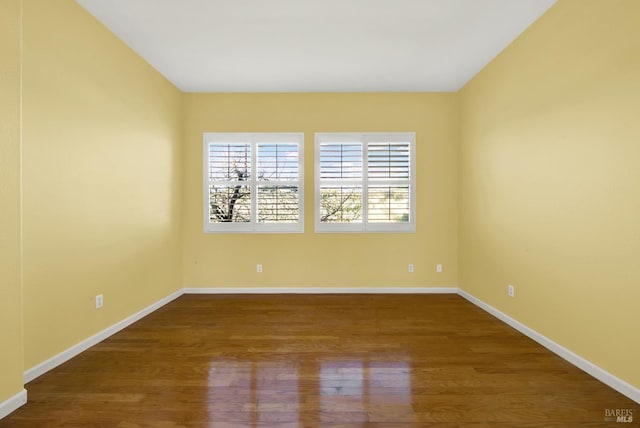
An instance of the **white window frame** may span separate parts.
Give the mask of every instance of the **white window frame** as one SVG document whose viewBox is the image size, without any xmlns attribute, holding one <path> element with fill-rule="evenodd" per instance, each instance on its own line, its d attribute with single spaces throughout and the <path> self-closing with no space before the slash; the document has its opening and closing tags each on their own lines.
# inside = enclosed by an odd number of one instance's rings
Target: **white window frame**
<svg viewBox="0 0 640 428">
<path fill-rule="evenodd" d="M 304 233 L 304 133 L 224 133 L 208 132 L 203 134 L 203 216 L 205 233 Z M 251 189 L 251 222 L 228 222 L 212 223 L 209 218 L 210 212 L 210 200 L 209 189 L 211 184 L 222 182 L 209 179 L 209 143 L 247 143 L 251 145 L 251 165 L 252 171 L 246 185 Z M 297 181 L 287 180 L 275 180 L 268 183 L 277 185 L 281 184 L 288 185 L 294 184 L 298 186 L 298 221 L 291 223 L 263 223 L 257 221 L 257 191 L 259 184 L 264 182 L 256 179 L 257 157 L 257 147 L 258 143 L 294 143 L 298 145 L 298 177 Z"/>
<path fill-rule="evenodd" d="M 320 233 L 415 233 L 416 227 L 416 155 L 415 132 L 395 132 L 385 133 L 370 132 L 366 133 L 315 133 L 315 232 Z M 409 142 L 410 149 L 409 170 L 409 179 L 403 181 L 409 185 L 409 221 L 394 223 L 374 223 L 367 220 L 368 207 L 367 202 L 367 191 L 369 186 L 368 167 L 368 144 L 378 142 L 392 142 L 395 141 Z M 348 185 L 355 185 L 362 186 L 362 222 L 354 223 L 337 223 L 321 222 L 321 185 L 334 184 L 338 185 L 343 184 Z M 362 179 L 334 180 L 320 180 L 321 169 L 320 165 L 321 143 L 354 142 L 362 144 Z M 393 179 L 382 184 L 394 184 Z M 371 185 L 380 184 L 380 182 L 372 182 Z"/>
</svg>

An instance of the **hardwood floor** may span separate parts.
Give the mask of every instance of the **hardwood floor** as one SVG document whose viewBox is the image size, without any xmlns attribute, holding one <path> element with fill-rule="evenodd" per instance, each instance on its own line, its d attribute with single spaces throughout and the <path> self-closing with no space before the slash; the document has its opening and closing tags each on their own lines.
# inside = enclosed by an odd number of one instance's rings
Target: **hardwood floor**
<svg viewBox="0 0 640 428">
<path fill-rule="evenodd" d="M 638 426 L 639 406 L 456 295 L 287 295 L 233 296 L 185 295 L 75 358 L 28 384 L 29 403 L 0 422 L 0 427 L 340 427 L 523 427 Z M 605 421 L 605 409 L 634 409 L 634 423 L 627 424 Z"/>
</svg>

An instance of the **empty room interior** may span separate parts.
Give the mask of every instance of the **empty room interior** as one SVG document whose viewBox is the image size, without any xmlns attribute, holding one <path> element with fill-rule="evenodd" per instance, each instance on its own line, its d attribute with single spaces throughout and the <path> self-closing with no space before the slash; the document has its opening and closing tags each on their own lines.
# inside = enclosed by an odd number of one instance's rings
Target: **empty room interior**
<svg viewBox="0 0 640 428">
<path fill-rule="evenodd" d="M 274 1 L 212 1 L 0 0 L 0 390 L 0 427 L 75 426 L 451 426 L 639 426 L 640 403 L 640 0 Z"/>
</svg>

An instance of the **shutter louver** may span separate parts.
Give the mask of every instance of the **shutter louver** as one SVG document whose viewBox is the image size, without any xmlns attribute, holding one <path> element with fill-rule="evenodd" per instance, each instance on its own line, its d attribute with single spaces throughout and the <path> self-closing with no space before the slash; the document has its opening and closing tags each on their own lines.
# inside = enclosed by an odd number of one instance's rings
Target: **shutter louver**
<svg viewBox="0 0 640 428">
<path fill-rule="evenodd" d="M 368 179 L 372 181 L 381 180 L 409 180 L 410 153 L 410 148 L 409 143 L 376 143 L 368 143 Z"/>
<path fill-rule="evenodd" d="M 367 156 L 368 160 L 367 164 L 368 178 L 370 185 L 367 192 L 368 210 L 368 221 L 374 223 L 397 223 L 408 222 L 410 218 L 410 142 L 373 142 L 368 144 Z"/>
<path fill-rule="evenodd" d="M 299 187 L 297 182 L 299 178 L 299 156 L 297 144 L 281 143 L 258 143 L 258 193 L 257 197 L 258 213 L 258 221 L 266 223 L 294 223 L 299 221 L 299 200 L 298 191 Z"/>
<path fill-rule="evenodd" d="M 320 153 L 320 180 L 347 180 L 351 179 L 362 180 L 362 144 L 357 142 L 353 143 L 346 142 L 344 143 L 325 143 L 321 144 Z"/>
<path fill-rule="evenodd" d="M 361 142 L 346 142 L 342 143 L 321 143 L 320 151 L 320 221 L 326 223 L 349 223 L 362 221 L 362 180 L 363 148 Z"/>
</svg>

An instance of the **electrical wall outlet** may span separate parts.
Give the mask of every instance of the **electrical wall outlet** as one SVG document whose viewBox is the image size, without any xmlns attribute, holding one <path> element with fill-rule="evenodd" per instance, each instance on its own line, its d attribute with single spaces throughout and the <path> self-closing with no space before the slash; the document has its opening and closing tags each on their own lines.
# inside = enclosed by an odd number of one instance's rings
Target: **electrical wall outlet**
<svg viewBox="0 0 640 428">
<path fill-rule="evenodd" d="M 441 264 L 437 264 L 436 267 L 436 272 L 441 273 L 443 272 L 443 265 Z"/>
<path fill-rule="evenodd" d="M 508 296 L 513 298 L 515 295 L 515 289 L 513 285 L 509 284 L 508 287 Z"/>
<path fill-rule="evenodd" d="M 413 273 L 414 271 L 414 265 L 412 264 L 408 264 L 408 271 L 409 273 Z"/>
<path fill-rule="evenodd" d="M 257 264 L 256 270 L 259 274 L 260 273 L 263 271 L 263 267 L 262 264 Z"/>
<path fill-rule="evenodd" d="M 103 307 L 103 296 L 104 295 L 100 294 L 95 297 L 95 308 L 98 309 Z"/>
</svg>

